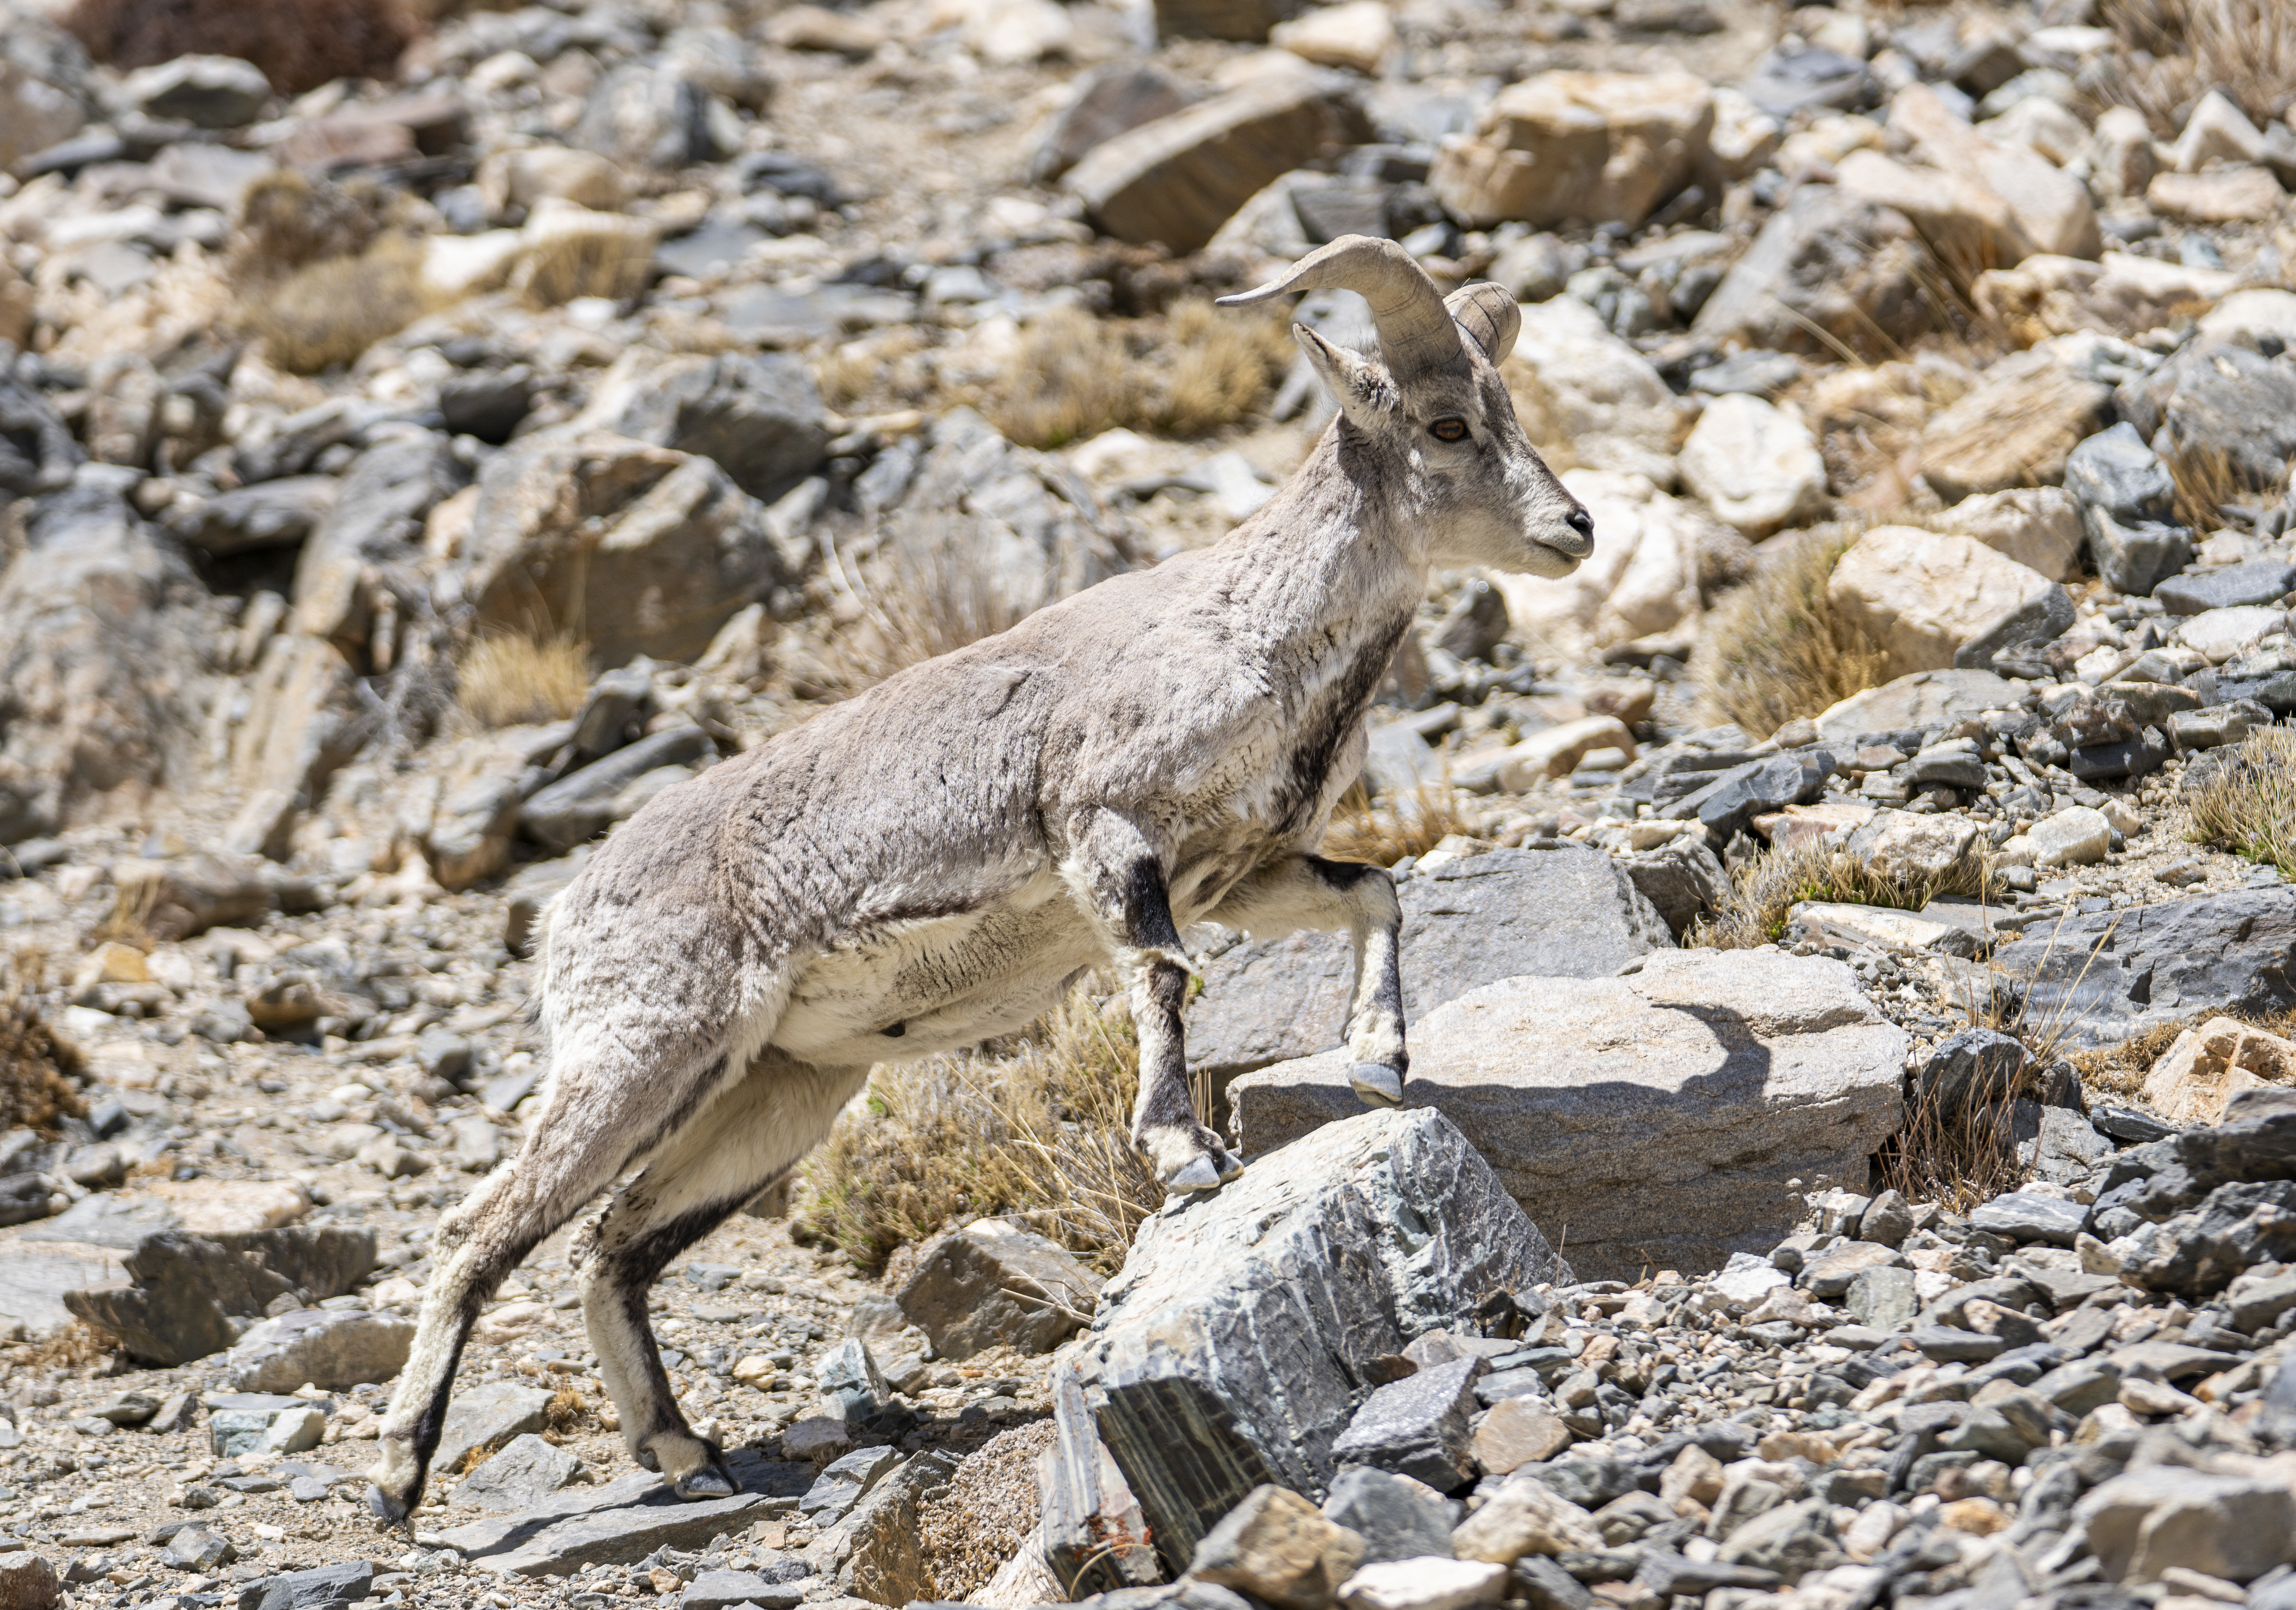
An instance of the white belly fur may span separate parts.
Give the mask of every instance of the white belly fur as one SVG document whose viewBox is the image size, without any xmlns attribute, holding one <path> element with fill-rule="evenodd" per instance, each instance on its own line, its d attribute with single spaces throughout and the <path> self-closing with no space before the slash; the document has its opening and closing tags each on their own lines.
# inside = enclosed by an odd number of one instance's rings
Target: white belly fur
<svg viewBox="0 0 2296 1610">
<path fill-rule="evenodd" d="M 1055 1007 L 1081 971 L 1111 960 L 1095 929 L 1057 871 L 1046 866 L 1018 887 L 991 897 L 969 912 L 880 925 L 857 933 L 804 961 L 770 1042 L 800 1059 L 826 1067 L 906 1060 L 967 1046 L 1022 1028 Z M 1267 849 L 1253 834 L 1232 830 L 1193 842 L 1171 879 L 1175 919 L 1185 934 Z"/>
<path fill-rule="evenodd" d="M 1056 1005 L 1077 973 L 1106 959 L 1096 934 L 1056 879 L 1047 878 L 972 912 L 890 924 L 857 936 L 805 962 L 771 1042 L 802 1060 L 823 1066 L 851 1066 L 910 1058 L 970 1045 L 1025 1026 Z"/>
</svg>

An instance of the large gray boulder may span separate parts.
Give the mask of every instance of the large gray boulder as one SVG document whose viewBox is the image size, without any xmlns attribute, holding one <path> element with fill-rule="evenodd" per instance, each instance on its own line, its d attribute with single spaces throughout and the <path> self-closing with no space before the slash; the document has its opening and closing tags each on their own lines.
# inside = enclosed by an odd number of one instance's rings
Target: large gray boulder
<svg viewBox="0 0 2296 1610">
<path fill-rule="evenodd" d="M 739 1490 L 729 1497 L 688 1502 L 678 1500 L 656 1474 L 636 1470 L 603 1485 L 562 1489 L 521 1511 L 484 1516 L 447 1529 L 418 1531 L 415 1541 L 423 1546 L 453 1548 L 472 1568 L 505 1577 L 567 1576 L 598 1564 L 629 1564 L 665 1547 L 691 1549 L 742 1532 L 761 1518 L 787 1511 L 814 1478 L 810 1465 L 767 1459 L 752 1449 L 731 1451 L 726 1461 Z"/>
<path fill-rule="evenodd" d="M 865 514 L 878 517 L 883 540 L 876 563 L 885 584 L 910 587 L 977 625 L 997 627 L 1132 568 L 1136 560 L 1120 524 L 1102 503 L 1090 484 L 1060 456 L 1016 448 L 972 410 L 959 407 L 939 416 L 922 430 L 890 446 L 855 483 L 855 496 Z M 890 646 L 908 655 L 946 645 L 922 642 Z M 931 622 L 905 618 L 899 627 L 935 631 Z"/>
<path fill-rule="evenodd" d="M 1376 1382 L 1374 1366 L 1431 1328 L 1457 1328 L 1494 1295 L 1571 1279 L 1570 1271 L 1462 1132 L 1437 1111 L 1361 1112 L 1260 1158 L 1222 1191 L 1177 1203 L 1145 1222 L 1077 1356 L 1101 1434 L 1144 1514 L 1159 1550 L 1175 1573 L 1185 1568 L 1198 1540 L 1255 1487 L 1266 1483 L 1319 1492 L 1336 1473 L 1332 1448 Z"/>
<path fill-rule="evenodd" d="M 1088 1268 L 1054 1242 L 1001 1220 L 984 1220 L 939 1238 L 922 1254 L 897 1296 L 900 1312 L 931 1338 L 935 1357 L 960 1361 L 1001 1344 L 1026 1353 L 1045 1353 L 1087 1320 L 1095 1307 L 1099 1282 Z"/>
<path fill-rule="evenodd" d="M 0 169 L 4 169 L 78 133 L 87 120 L 86 82 L 89 68 L 86 50 L 72 36 L 38 14 L 12 13 L 5 28 L 0 29 Z"/>
<path fill-rule="evenodd" d="M 771 500 L 821 465 L 830 439 L 819 392 L 804 364 L 783 354 L 665 355 L 636 347 L 619 358 L 600 380 L 578 423 L 582 429 L 604 431 L 713 460 L 750 495 Z"/>
<path fill-rule="evenodd" d="M 432 509 L 466 483 L 467 474 L 446 435 L 400 425 L 364 450 L 351 464 L 328 511 L 319 519 L 297 558 L 291 623 L 299 633 L 328 640 L 363 668 L 371 663 L 371 650 L 390 653 L 374 642 L 378 613 L 386 608 L 403 618 L 420 611 L 427 601 L 428 584 L 419 568 L 425 523 Z"/>
<path fill-rule="evenodd" d="M 52 833 L 100 810 L 102 797 L 119 789 L 147 789 L 188 774 L 193 767 L 205 691 L 202 658 L 217 625 L 187 566 L 160 542 L 123 497 L 137 476 L 109 466 L 83 465 L 69 486 L 40 497 L 26 511 L 20 546 L 0 566 L 0 845 Z M 6 501 L 12 421 L 0 413 L 0 503 Z M 64 472 L 52 454 L 49 465 L 26 481 L 43 485 L 48 470 Z"/>
<path fill-rule="evenodd" d="M 541 635 L 578 625 L 602 666 L 620 666 L 639 655 L 687 663 L 700 658 L 720 626 L 745 605 L 766 599 L 783 578 L 764 509 L 711 460 L 612 434 L 569 426 L 527 437 L 492 459 L 482 471 L 465 547 L 469 563 L 461 585 L 482 627 Z"/>
<path fill-rule="evenodd" d="M 71 1312 L 110 1337 L 134 1360 L 163 1367 L 185 1363 L 229 1348 L 283 1296 L 292 1296 L 299 1309 L 348 1291 L 375 1267 L 375 1238 L 372 1230 L 293 1225 L 278 1229 L 206 1235 L 170 1232 L 147 1237 L 123 1262 L 132 1284 L 69 1292 L 63 1301 Z"/>
<path fill-rule="evenodd" d="M 234 1391 L 290 1393 L 307 1384 L 331 1390 L 392 1380 L 406 1363 L 414 1339 L 414 1323 L 398 1315 L 358 1310 L 313 1309 L 292 1310 L 253 1325 L 231 1348 L 226 1362 L 226 1380 Z"/>
<path fill-rule="evenodd" d="M 1666 922 L 1618 862 L 1596 850 L 1570 846 L 1550 849 L 1495 851 L 1405 878 L 1398 887 L 1404 911 L 1402 974 L 1407 1021 L 1496 979 L 1525 975 L 1577 978 L 1607 977 L 1630 960 L 1674 944 Z M 1205 968 L 1203 990 L 1189 1009 L 1185 1032 L 1190 1066 L 1218 1086 L 1237 1074 L 1333 1047 L 1341 1041 L 1354 970 L 1350 947 L 1344 935 L 1300 934 L 1242 943 L 1220 954 Z"/>
<path fill-rule="evenodd" d="M 1865 734 L 1951 724 L 1988 710 L 2017 707 L 2023 695 L 2021 685 L 1988 670 L 1962 668 L 1914 672 L 1844 699 L 1815 718 L 1822 740 L 1830 743 L 1853 743 Z"/>
<path fill-rule="evenodd" d="M 1514 977 L 1460 997 L 1414 1026 L 1406 1103 L 1440 1110 L 1480 1152 L 1533 1221 L 1565 1232 L 1571 1263 L 1587 1278 L 1632 1278 L 1645 1269 L 1714 1270 L 1734 1252 L 1766 1250 L 1793 1227 L 1804 1193 L 1829 1183 L 1863 1187 L 1869 1156 L 1898 1125 L 1901 1072 L 1910 1039 L 1866 1001 L 1849 967 L 1829 960 L 1742 952 L 1655 952 L 1629 977 L 1598 979 Z M 1361 1109 L 1347 1079 L 1348 1055 L 1337 1050 L 1264 1069 L 1235 1080 L 1229 1093 L 1246 1156 L 1287 1146 Z"/>
<path fill-rule="evenodd" d="M 1867 350 L 1911 341 L 1931 328 L 1935 316 L 1925 289 L 1938 271 L 1931 253 L 1906 216 L 1828 185 L 1804 185 L 1771 217 L 1756 241 L 1702 306 L 1693 324 L 1693 334 L 1717 347 L 1737 339 L 1757 347 L 1824 354 L 1839 350 L 1840 343 Z"/>
<path fill-rule="evenodd" d="M 1996 950 L 1995 970 L 2026 992 L 2026 1020 L 2061 1029 L 2069 1048 L 2115 1043 L 2153 1026 L 2226 1012 L 2264 1014 L 2296 1005 L 2296 889 L 2282 887 L 2233 891 L 2144 906 L 2069 916 L 2060 922 L 2036 925 L 2033 936 Z"/>
</svg>

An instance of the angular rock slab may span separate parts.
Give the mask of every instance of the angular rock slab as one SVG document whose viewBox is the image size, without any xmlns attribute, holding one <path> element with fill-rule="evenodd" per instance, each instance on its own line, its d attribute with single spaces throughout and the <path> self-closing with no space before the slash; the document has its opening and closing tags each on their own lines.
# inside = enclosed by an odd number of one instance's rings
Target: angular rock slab
<svg viewBox="0 0 2296 1610">
<path fill-rule="evenodd" d="M 472 1566 L 503 1575 L 554 1576 L 568 1575 L 591 1564 L 629 1564 L 664 1546 L 688 1549 L 742 1530 L 804 1492 L 816 1474 L 809 1464 L 767 1460 L 748 1450 L 729 1453 L 726 1463 L 741 1490 L 729 1498 L 681 1502 L 657 1475 L 637 1471 L 601 1487 L 558 1492 L 526 1513 L 493 1516 L 417 1537 L 423 1547 L 453 1547 Z"/>
<path fill-rule="evenodd" d="M 2061 1026 L 2069 1049 L 2118 1042 L 2157 1024 L 2234 1011 L 2262 1016 L 2296 1003 L 2296 888 L 2280 887 L 2235 891 L 2076 916 L 2030 929 L 2030 936 L 1995 951 L 1995 968 L 2025 991 L 2027 1021 Z"/>
<path fill-rule="evenodd" d="M 1618 864 L 1598 851 L 1571 846 L 1551 850 L 1500 850 L 1402 879 L 1398 891 L 1404 912 L 1401 968 L 1407 1021 L 1480 985 L 1521 974 L 1592 978 L 1607 977 L 1636 956 L 1673 945 L 1665 922 Z M 1204 968 L 1204 989 L 1189 1008 L 1186 1028 L 1190 1065 L 1215 1079 L 1339 1044 L 1353 977 L 1352 952 L 1342 935 L 1300 934 L 1278 939 L 1248 941 L 1220 954 Z"/>
<path fill-rule="evenodd" d="M 483 1384 L 453 1396 L 431 1467 L 439 1471 L 459 1470 L 473 1448 L 498 1448 L 518 1435 L 540 1432 L 547 1421 L 547 1406 L 554 1393 L 546 1388 L 523 1385 L 512 1380 Z"/>
<path fill-rule="evenodd" d="M 1000 1221 L 984 1220 L 934 1241 L 922 1256 L 897 1297 L 903 1316 L 926 1331 L 938 1358 L 962 1361 L 996 1345 L 1009 1344 L 1026 1353 L 1046 1353 L 1086 1320 L 1095 1304 L 1098 1281 L 1078 1260 L 1048 1239 Z"/>
<path fill-rule="evenodd" d="M 1439 1108 L 1480 1151 L 1533 1221 L 1564 1233 L 1573 1263 L 1587 1279 L 1633 1278 L 1644 1268 L 1718 1269 L 1733 1252 L 1766 1250 L 1792 1226 L 1803 1190 L 1866 1179 L 1868 1156 L 1898 1126 L 1900 1074 L 1910 1040 L 1865 1001 L 1848 966 L 1830 960 L 1730 952 L 1655 952 L 1631 975 L 1613 979 L 1512 978 L 1464 995 L 1413 1026 L 1407 1105 Z M 1267 1068 L 1235 1080 L 1229 1091 L 1246 1156 L 1286 1145 L 1357 1109 L 1342 1050 Z"/>
<path fill-rule="evenodd" d="M 1076 1356 L 1092 1397 L 1098 1428 L 1147 1518 L 1159 1550 L 1175 1573 L 1185 1569 L 1202 1535 L 1256 1486 L 1271 1481 L 1304 1492 L 1319 1492 L 1333 1476 L 1332 1446 L 1373 1385 L 1372 1366 L 1429 1329 L 1450 1327 L 1489 1295 L 1573 1277 L 1461 1132 L 1439 1111 L 1359 1112 L 1256 1160 L 1242 1177 L 1216 1193 L 1178 1203 L 1145 1222 Z"/>
<path fill-rule="evenodd" d="M 397 1315 L 351 1310 L 298 1309 L 257 1323 L 231 1347 L 226 1364 L 228 1384 L 235 1391 L 291 1393 L 307 1383 L 330 1390 L 391 1380 L 406 1364 L 415 1330 L 414 1322 Z"/>
<path fill-rule="evenodd" d="M 1948 724 L 1994 709 L 2015 707 L 2021 698 L 2020 684 L 1982 669 L 1916 671 L 1841 700 L 1815 718 L 1822 740 L 1828 742 L 1852 742 L 1866 734 Z"/>
<path fill-rule="evenodd" d="M 122 1261 L 132 1285 L 66 1293 L 63 1301 L 74 1315 L 115 1338 L 132 1358 L 170 1367 L 223 1351 L 237 1341 L 247 1327 L 232 1321 L 262 1317 L 278 1297 L 294 1293 L 301 1308 L 340 1294 L 363 1280 L 374 1266 L 375 1243 L 372 1230 L 291 1225 L 282 1229 L 203 1236 L 173 1232 L 149 1237 Z"/>
</svg>

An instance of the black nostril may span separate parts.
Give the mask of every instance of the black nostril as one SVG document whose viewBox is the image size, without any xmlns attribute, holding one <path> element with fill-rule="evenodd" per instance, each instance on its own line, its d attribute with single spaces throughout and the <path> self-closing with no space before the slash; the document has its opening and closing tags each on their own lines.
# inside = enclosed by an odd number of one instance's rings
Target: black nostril
<svg viewBox="0 0 2296 1610">
<path fill-rule="evenodd" d="M 1590 514 L 1583 508 L 1573 512 L 1565 522 L 1582 536 L 1591 539 L 1594 534 L 1593 522 Z"/>
</svg>

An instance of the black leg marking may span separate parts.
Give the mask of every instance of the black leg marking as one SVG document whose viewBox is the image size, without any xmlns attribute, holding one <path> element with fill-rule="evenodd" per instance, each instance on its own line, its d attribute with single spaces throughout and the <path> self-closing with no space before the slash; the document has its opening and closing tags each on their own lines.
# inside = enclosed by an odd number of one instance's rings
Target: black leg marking
<svg viewBox="0 0 2296 1610">
<path fill-rule="evenodd" d="M 1162 870 L 1155 862 L 1144 859 L 1134 862 L 1127 874 L 1121 905 L 1128 939 L 1134 946 L 1144 950 L 1159 950 L 1177 954 L 1182 950 L 1181 940 L 1170 911 L 1167 884 Z"/>
</svg>

